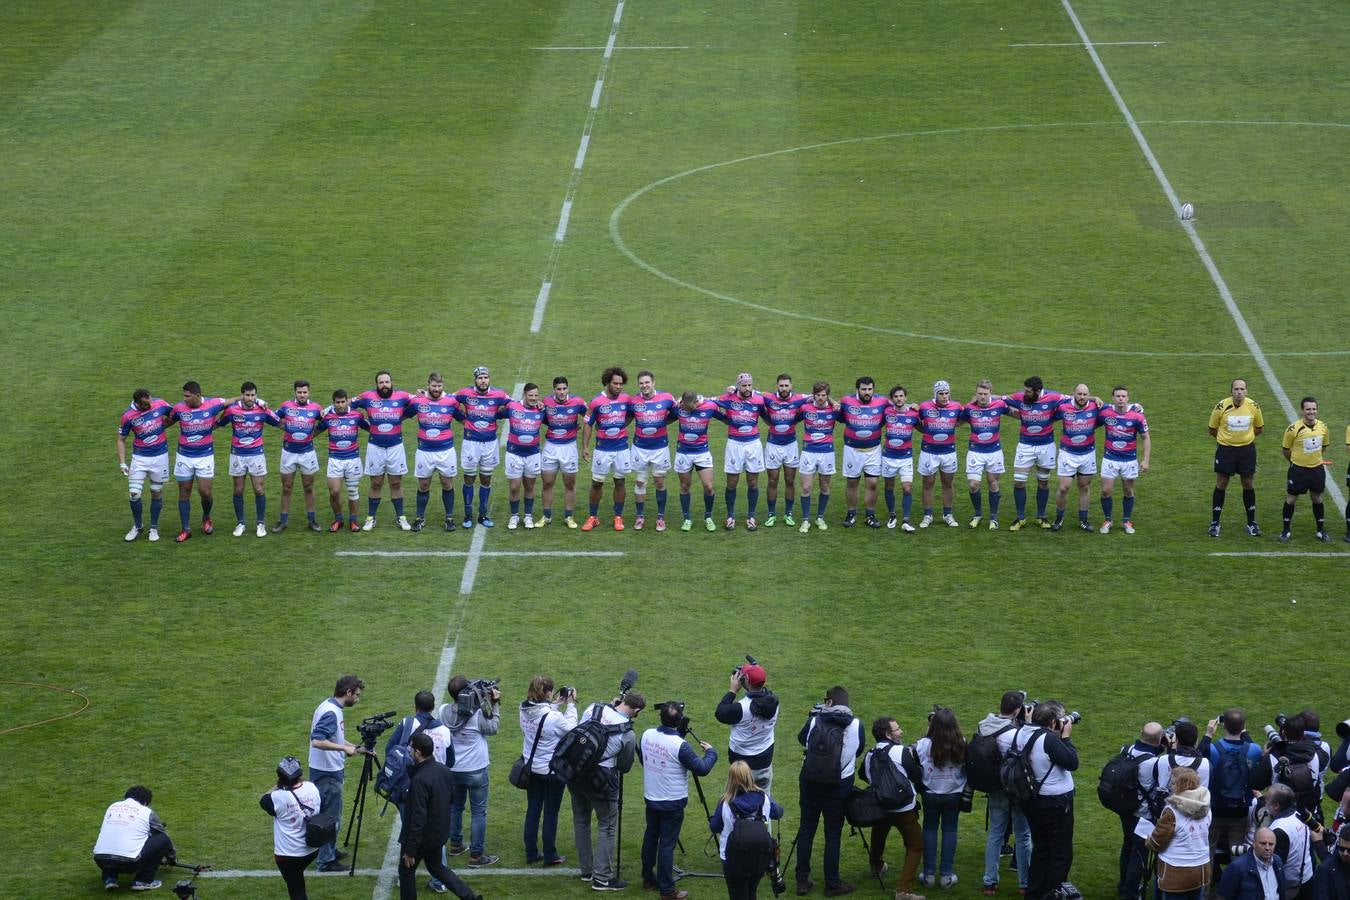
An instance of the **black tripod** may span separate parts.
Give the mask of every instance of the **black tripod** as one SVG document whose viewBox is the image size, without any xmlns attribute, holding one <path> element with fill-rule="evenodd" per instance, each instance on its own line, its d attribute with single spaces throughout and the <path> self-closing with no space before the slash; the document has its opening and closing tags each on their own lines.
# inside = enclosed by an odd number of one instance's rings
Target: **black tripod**
<svg viewBox="0 0 1350 900">
<path fill-rule="evenodd" d="M 723 872 L 697 872 L 684 870 L 676 866 L 674 870 L 674 880 L 678 881 L 685 877 L 724 878 Z M 711 819 L 711 814 L 701 782 L 699 775 L 692 773 L 697 794 L 707 819 Z M 693 738 L 696 743 L 701 741 L 691 728 L 686 725 L 684 729 L 687 736 Z M 681 840 L 677 838 L 677 844 L 682 855 L 686 852 Z M 705 850 L 715 838 L 710 832 L 708 840 L 705 844 Z"/>
<path fill-rule="evenodd" d="M 353 799 L 352 814 L 348 821 L 348 827 L 343 843 L 344 847 L 351 843 L 351 863 L 349 869 L 349 876 L 354 876 L 368 785 L 373 779 L 375 771 L 381 766 L 374 752 L 373 742 L 364 743 L 360 751 L 364 756 L 363 768 L 357 790 Z M 353 828 L 355 826 L 355 842 L 351 841 Z"/>
</svg>

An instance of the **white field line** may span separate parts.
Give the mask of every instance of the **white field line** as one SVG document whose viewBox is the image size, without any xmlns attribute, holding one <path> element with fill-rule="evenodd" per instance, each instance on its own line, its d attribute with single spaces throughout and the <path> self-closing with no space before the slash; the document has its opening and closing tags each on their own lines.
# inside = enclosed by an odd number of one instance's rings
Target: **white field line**
<svg viewBox="0 0 1350 900">
<path fill-rule="evenodd" d="M 548 46 L 532 47 L 531 49 L 537 51 L 597 51 L 606 49 L 606 45 L 594 45 L 590 46 Z M 632 46 L 626 45 L 616 46 L 612 49 L 625 51 L 636 50 L 676 50 L 691 49 L 690 45 L 658 45 Z"/>
<path fill-rule="evenodd" d="M 1009 44 L 1008 47 L 1019 48 L 1080 47 L 1087 46 L 1082 42 L 1059 42 L 1055 43 L 1017 43 Z M 1165 41 L 1118 41 L 1114 42 L 1098 42 L 1094 46 L 1159 46 L 1165 44 Z"/>
<path fill-rule="evenodd" d="M 1213 557 L 1246 557 L 1269 558 L 1298 557 L 1330 558 L 1339 557 L 1350 559 L 1350 553 L 1340 552 L 1324 552 L 1310 551 L 1306 552 L 1294 551 L 1250 551 L 1246 552 L 1211 552 L 1206 555 Z"/>
<path fill-rule="evenodd" d="M 1298 415 L 1288 395 L 1256 339 L 1192 221 L 1181 219 L 1181 202 L 1105 66 L 1074 10 L 1069 0 L 1061 0 L 1062 5 L 1083 43 L 1097 70 L 1173 209 L 1180 226 L 1187 235 L 1216 288 L 1245 343 L 1289 421 L 1296 419 Z M 1335 482 L 1329 479 L 1327 489 L 1337 507 L 1344 507 L 1345 500 Z"/>
<path fill-rule="evenodd" d="M 574 201 L 581 182 L 581 175 L 593 128 L 598 112 L 606 74 L 615 50 L 617 37 L 625 0 L 620 0 L 616 5 L 608 38 L 604 47 L 566 49 L 583 49 L 602 50 L 600 66 L 594 84 L 582 133 L 562 205 L 552 245 L 539 291 L 536 298 L 530 329 L 531 333 L 538 333 L 541 329 L 551 290 L 558 259 L 565 239 Z"/>
<path fill-rule="evenodd" d="M 492 868 L 472 869 L 469 877 L 476 879 L 481 876 L 498 876 L 573 877 L 579 875 L 580 870 L 575 868 Z M 250 870 L 238 869 L 229 870 L 213 870 L 200 873 L 194 877 L 217 879 L 246 878 L 279 878 L 277 869 Z M 308 871 L 305 879 L 320 878 L 340 878 L 349 877 L 349 872 L 322 873 L 315 871 Z M 370 868 L 359 868 L 354 871 L 356 877 L 380 877 L 383 871 Z M 460 870 L 468 874 L 470 870 Z"/>
<path fill-rule="evenodd" d="M 336 551 L 333 556 L 344 557 L 409 558 L 427 557 L 432 558 L 458 558 L 471 557 L 473 553 L 472 549 L 467 551 Z M 622 551 L 480 551 L 476 558 L 529 557 L 621 557 L 626 554 Z M 480 533 L 486 529 L 479 529 Z"/>
</svg>

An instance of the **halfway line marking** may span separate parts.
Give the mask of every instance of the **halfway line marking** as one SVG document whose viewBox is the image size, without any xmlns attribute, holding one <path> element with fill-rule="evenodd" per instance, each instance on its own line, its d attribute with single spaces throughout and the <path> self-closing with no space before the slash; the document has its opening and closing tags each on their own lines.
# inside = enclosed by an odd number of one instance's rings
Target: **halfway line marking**
<svg viewBox="0 0 1350 900">
<path fill-rule="evenodd" d="M 1295 408 L 1256 339 L 1192 221 L 1181 217 L 1181 203 L 1134 117 L 1114 83 L 1072 6 L 1069 0 L 1061 0 L 1062 5 L 1083 42 L 1098 72 L 1173 209 L 1180 226 L 1187 235 L 1216 288 L 1247 347 L 1284 411 L 1288 420 L 1298 419 Z M 1345 506 L 1345 499 L 1333 480 L 1326 487 L 1339 508 Z"/>
<path fill-rule="evenodd" d="M 1247 552 L 1211 552 L 1206 555 L 1213 557 L 1256 557 L 1267 558 L 1290 557 L 1319 557 L 1323 558 L 1342 557 L 1350 558 L 1350 554 L 1338 552 L 1318 552 L 1310 551 L 1306 552 L 1294 551 L 1249 551 Z"/>
<path fill-rule="evenodd" d="M 1008 47 L 1021 48 L 1066 47 L 1085 47 L 1083 42 L 1061 42 L 1059 43 L 1017 43 L 1009 44 Z M 1118 41 L 1114 42 L 1099 42 L 1094 46 L 1159 46 L 1165 44 L 1165 41 Z"/>
<path fill-rule="evenodd" d="M 459 592 L 460 596 L 467 596 L 471 591 L 476 577 L 476 573 L 483 554 L 482 548 L 486 537 L 487 528 L 478 525 L 475 530 L 469 550 L 466 555 L 466 562 L 461 581 Z"/>
<path fill-rule="evenodd" d="M 537 51 L 596 51 L 605 49 L 605 45 L 595 45 L 591 46 L 548 46 L 532 47 L 531 49 Z M 690 45 L 653 45 L 633 46 L 625 45 L 616 47 L 613 49 L 626 51 L 633 50 L 676 50 L 691 49 Z"/>
<path fill-rule="evenodd" d="M 342 557 L 413 558 L 461 558 L 473 555 L 473 549 L 464 551 L 336 551 L 333 556 Z M 625 555 L 625 551 L 481 551 L 476 555 L 480 558 L 511 557 L 621 557 Z M 486 530 L 481 528 L 477 533 L 481 534 Z"/>
</svg>

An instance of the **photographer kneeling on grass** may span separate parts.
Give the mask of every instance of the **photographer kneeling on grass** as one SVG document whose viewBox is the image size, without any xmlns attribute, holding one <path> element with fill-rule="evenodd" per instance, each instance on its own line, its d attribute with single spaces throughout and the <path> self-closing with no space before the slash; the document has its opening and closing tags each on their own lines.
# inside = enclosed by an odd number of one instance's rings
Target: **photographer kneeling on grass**
<svg viewBox="0 0 1350 900">
<path fill-rule="evenodd" d="M 135 873 L 132 890 L 152 890 L 162 885 L 155 877 L 162 861 L 174 859 L 174 847 L 166 832 L 164 824 L 150 807 L 152 792 L 144 786 L 136 785 L 127 789 L 123 800 L 111 804 L 106 811 L 93 852 L 94 860 L 102 873 L 105 889 L 114 891 L 118 886 L 118 874 Z"/>
</svg>

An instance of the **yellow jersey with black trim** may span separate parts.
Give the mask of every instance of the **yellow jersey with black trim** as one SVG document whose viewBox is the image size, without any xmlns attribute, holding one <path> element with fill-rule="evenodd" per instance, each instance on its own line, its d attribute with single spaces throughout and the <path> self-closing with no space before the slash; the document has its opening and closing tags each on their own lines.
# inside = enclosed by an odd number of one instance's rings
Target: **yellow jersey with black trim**
<svg viewBox="0 0 1350 900">
<path fill-rule="evenodd" d="M 1329 430 L 1326 424 L 1319 419 L 1310 428 L 1302 418 L 1287 427 L 1283 439 L 1283 448 L 1290 450 L 1290 461 L 1295 465 L 1307 468 L 1316 468 L 1321 466 L 1325 449 L 1329 441 Z"/>
<path fill-rule="evenodd" d="M 1255 440 L 1257 428 L 1264 428 L 1264 422 L 1260 406 L 1249 397 L 1245 397 L 1241 405 L 1235 405 L 1230 395 L 1220 401 L 1211 412 L 1208 428 L 1216 429 L 1216 436 L 1218 444 L 1226 446 L 1246 446 Z"/>
</svg>

